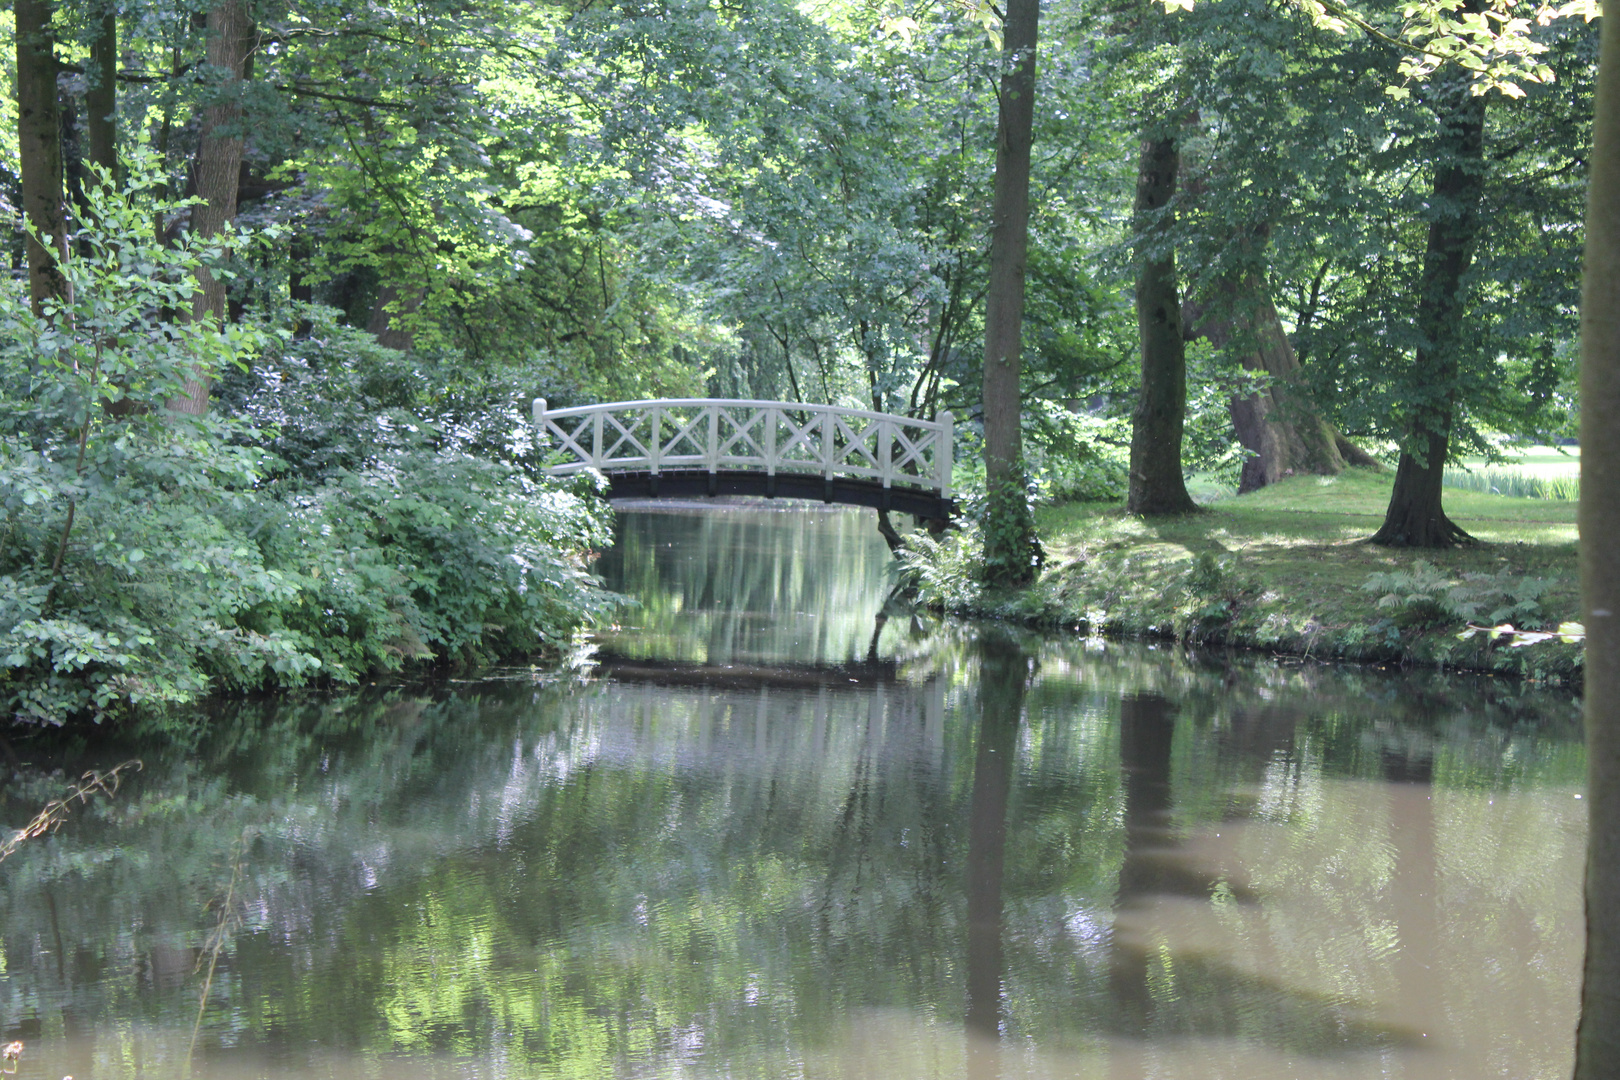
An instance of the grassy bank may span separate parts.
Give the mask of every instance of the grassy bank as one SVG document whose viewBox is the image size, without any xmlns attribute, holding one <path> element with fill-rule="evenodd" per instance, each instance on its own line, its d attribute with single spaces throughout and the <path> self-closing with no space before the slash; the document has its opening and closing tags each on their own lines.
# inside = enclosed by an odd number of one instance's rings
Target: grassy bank
<svg viewBox="0 0 1620 1080">
<path fill-rule="evenodd" d="M 1218 501 L 1195 516 L 1150 521 L 1127 516 L 1118 504 L 1076 503 L 1045 508 L 1037 519 L 1049 562 L 1036 586 L 1016 594 L 963 593 L 946 601 L 970 612 L 1109 634 L 1158 636 L 1271 650 L 1281 654 L 1467 668 L 1555 680 L 1579 679 L 1580 647 L 1552 642 L 1519 649 L 1456 636 L 1469 620 L 1530 626 L 1579 619 L 1575 503 L 1521 498 L 1447 489 L 1445 500 L 1449 515 L 1480 541 L 1477 545 L 1436 552 L 1397 551 L 1361 543 L 1381 522 L 1391 486 L 1390 475 L 1355 469 L 1335 478 L 1295 477 L 1252 494 Z"/>
</svg>

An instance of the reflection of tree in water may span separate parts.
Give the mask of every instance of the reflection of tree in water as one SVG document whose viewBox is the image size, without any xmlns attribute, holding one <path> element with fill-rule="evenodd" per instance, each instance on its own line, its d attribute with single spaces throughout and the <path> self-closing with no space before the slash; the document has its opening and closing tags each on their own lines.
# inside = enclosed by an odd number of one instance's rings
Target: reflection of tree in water
<svg viewBox="0 0 1620 1080">
<path fill-rule="evenodd" d="M 967 966 L 965 1024 L 970 1040 L 968 1049 L 970 1076 L 994 1076 L 996 1056 L 985 1043 L 1000 1038 L 1004 964 L 1003 945 L 1004 923 L 1003 885 L 1009 799 L 1028 672 L 1027 655 L 1005 636 L 991 631 L 981 643 L 978 729 L 974 757 L 972 794 L 969 808 L 966 894 L 967 906 Z"/>
<path fill-rule="evenodd" d="M 1124 799 L 1124 856 L 1120 865 L 1115 906 L 1116 914 L 1144 904 L 1154 896 L 1169 892 L 1169 870 L 1175 864 L 1163 857 L 1174 851 L 1170 765 L 1176 713 L 1168 701 L 1156 695 L 1139 694 L 1126 696 L 1121 703 L 1120 734 L 1120 761 Z M 1109 987 L 1117 1013 L 1117 1023 L 1123 1032 L 1146 1036 L 1155 1011 L 1149 971 L 1150 951 L 1144 944 L 1126 944 L 1117 921 L 1111 943 Z M 1196 894 L 1208 897 L 1207 887 Z"/>
<path fill-rule="evenodd" d="M 1355 1016 L 1354 1004 L 1337 996 L 1291 987 L 1282 979 L 1235 968 L 1209 955 L 1179 955 L 1164 940 L 1144 935 L 1152 905 L 1170 898 L 1209 902 L 1220 887 L 1233 902 L 1254 904 L 1258 898 L 1226 881 L 1218 871 L 1198 867 L 1187 860 L 1173 817 L 1172 766 L 1177 724 L 1177 707 L 1157 693 L 1126 694 L 1120 710 L 1120 758 L 1123 792 L 1124 853 L 1119 868 L 1114 932 L 1110 940 L 1107 1028 L 1130 1039 L 1237 1038 L 1300 1053 L 1331 1054 L 1399 1045 L 1418 1045 L 1423 1035 L 1410 1027 L 1372 1024 Z M 1274 712 L 1253 713 L 1256 735 L 1232 740 L 1240 746 L 1257 739 L 1274 751 L 1278 743 Z"/>
</svg>

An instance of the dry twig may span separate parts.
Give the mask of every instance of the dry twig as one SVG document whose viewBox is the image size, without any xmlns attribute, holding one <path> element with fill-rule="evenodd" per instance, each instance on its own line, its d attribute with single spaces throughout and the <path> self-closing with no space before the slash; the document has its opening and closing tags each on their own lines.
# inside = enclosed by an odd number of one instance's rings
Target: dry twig
<svg viewBox="0 0 1620 1080">
<path fill-rule="evenodd" d="M 31 821 L 0 845 L 0 862 L 10 856 L 27 841 L 57 830 L 66 819 L 74 803 L 88 803 L 93 796 L 99 794 L 111 797 L 116 793 L 122 779 L 120 774 L 127 769 L 140 770 L 144 764 L 138 759 L 130 759 L 104 772 L 91 769 L 84 774 L 66 796 L 48 802 Z"/>
</svg>

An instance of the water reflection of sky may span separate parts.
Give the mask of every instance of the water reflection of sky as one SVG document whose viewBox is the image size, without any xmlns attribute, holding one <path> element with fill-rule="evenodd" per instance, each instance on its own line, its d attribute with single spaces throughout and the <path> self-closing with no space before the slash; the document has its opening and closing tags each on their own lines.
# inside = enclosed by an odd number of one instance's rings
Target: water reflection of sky
<svg viewBox="0 0 1620 1080">
<path fill-rule="evenodd" d="M 360 698 L 259 703 L 222 713 L 199 744 L 143 746 L 147 765 L 118 799 L 0 865 L 0 1026 L 27 1044 L 23 1076 L 172 1076 L 184 1070 L 220 897 L 236 896 L 192 1059 L 195 1077 L 959 1077 L 1546 1077 L 1567 1075 L 1578 981 L 1583 824 L 1580 725 L 1568 697 L 1488 680 L 1181 656 L 1169 649 L 1013 638 L 999 628 L 950 628 L 893 617 L 882 632 L 882 678 L 781 682 L 770 667 L 866 657 L 877 608 L 855 585 L 882 579 L 867 516 L 815 514 L 816 521 L 729 511 L 718 524 L 626 525 L 648 551 L 720 545 L 642 564 L 654 581 L 642 657 L 750 658 L 749 680 L 671 685 L 657 675 L 582 683 L 516 678 Z M 723 603 L 731 589 L 847 629 L 761 631 Z M 22 778 L 5 790 L 5 821 L 15 825 L 54 788 Z M 678 615 L 698 609 L 690 641 Z"/>
</svg>

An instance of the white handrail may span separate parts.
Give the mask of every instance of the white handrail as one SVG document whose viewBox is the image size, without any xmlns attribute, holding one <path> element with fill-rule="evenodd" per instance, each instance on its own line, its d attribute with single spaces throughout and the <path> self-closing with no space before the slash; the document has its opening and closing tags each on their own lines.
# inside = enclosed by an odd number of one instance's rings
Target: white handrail
<svg viewBox="0 0 1620 1080">
<path fill-rule="evenodd" d="M 590 467 L 606 472 L 688 469 L 716 473 L 722 470 L 759 470 L 771 475 L 794 473 L 881 481 L 885 489 L 897 485 L 938 491 L 941 497 L 950 497 L 954 430 L 953 414 L 944 412 L 934 421 L 837 406 L 756 400 L 699 398 L 616 402 L 549 410 L 545 398 L 532 402 L 537 437 L 561 450 L 569 458 L 549 468 L 553 474 L 570 474 Z"/>
</svg>

